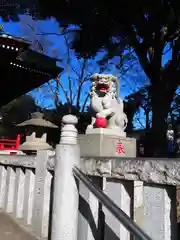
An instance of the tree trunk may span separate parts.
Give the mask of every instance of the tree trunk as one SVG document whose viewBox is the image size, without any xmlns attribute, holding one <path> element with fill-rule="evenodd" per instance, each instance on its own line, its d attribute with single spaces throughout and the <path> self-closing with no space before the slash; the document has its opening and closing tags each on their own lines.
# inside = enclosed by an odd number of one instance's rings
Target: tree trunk
<svg viewBox="0 0 180 240">
<path fill-rule="evenodd" d="M 152 100 L 152 112 L 153 114 L 152 119 L 152 123 L 151 142 L 151 146 L 148 147 L 152 148 L 152 155 L 158 157 L 167 157 L 168 150 L 167 145 L 167 140 L 166 136 L 167 128 L 167 118 L 171 103 L 171 98 L 168 94 L 170 93 L 165 93 L 162 88 L 162 85 L 161 88 L 157 88 L 153 91 Z"/>
</svg>

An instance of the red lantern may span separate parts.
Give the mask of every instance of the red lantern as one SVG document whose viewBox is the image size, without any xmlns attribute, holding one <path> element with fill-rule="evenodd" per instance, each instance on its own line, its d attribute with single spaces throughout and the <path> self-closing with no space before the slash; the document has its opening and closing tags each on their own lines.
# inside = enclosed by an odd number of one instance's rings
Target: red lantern
<svg viewBox="0 0 180 240">
<path fill-rule="evenodd" d="M 107 128 L 107 120 L 105 118 L 101 117 L 97 118 L 96 119 L 95 126 L 93 127 L 98 128 Z"/>
</svg>

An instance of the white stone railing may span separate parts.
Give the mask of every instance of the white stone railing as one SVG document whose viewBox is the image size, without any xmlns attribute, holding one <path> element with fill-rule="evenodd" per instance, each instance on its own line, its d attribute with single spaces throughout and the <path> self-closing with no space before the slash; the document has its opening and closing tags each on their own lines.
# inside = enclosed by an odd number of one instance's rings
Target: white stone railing
<svg viewBox="0 0 180 240">
<path fill-rule="evenodd" d="M 47 151 L 40 151 L 36 157 L 31 156 L 5 155 L 0 155 L 0 210 L 10 214 L 16 218 L 21 220 L 24 225 L 30 225 L 32 230 L 37 236 L 46 237 L 48 236 L 49 215 L 50 209 L 50 198 L 53 172 L 47 168 L 47 162 L 50 157 L 51 152 Z"/>
<path fill-rule="evenodd" d="M 165 239 L 170 240 L 180 239 L 177 235 L 177 224 L 176 201 L 176 186 L 180 184 L 180 161 L 177 159 L 164 159 L 159 160 L 155 159 L 121 159 L 123 160 L 112 158 L 86 158 L 81 158 L 81 170 L 90 177 L 108 196 L 150 236 L 155 240 L 161 240 Z M 121 225 L 119 223 L 110 212 L 103 208 L 103 212 L 105 221 L 104 227 L 104 239 L 123 239 L 130 240 L 130 233 Z M 84 199 L 89 203 L 89 207 L 94 216 L 97 218 L 99 208 L 97 199 L 85 188 L 80 189 L 80 194 L 83 190 Z M 81 215 L 82 220 L 79 226 L 80 229 L 84 229 L 84 219 Z M 92 235 L 90 228 L 85 228 L 89 235 Z M 90 237 L 89 239 L 94 239 Z"/>
<path fill-rule="evenodd" d="M 176 189 L 175 185 L 179 185 L 180 177 L 178 167 L 180 163 L 178 160 L 161 161 L 153 160 L 139 160 L 138 165 L 136 160 L 99 159 L 87 158 L 81 158 L 81 170 L 89 175 L 94 183 L 99 187 L 127 214 L 143 229 L 154 239 L 176 239 Z M 0 210 L 12 214 L 15 218 L 19 219 L 26 225 L 30 225 L 32 230 L 37 236 L 48 237 L 49 227 L 50 211 L 52 191 L 52 181 L 54 169 L 54 157 L 50 151 L 41 151 L 35 156 L 12 156 L 0 155 Z M 98 200 L 93 195 L 81 182 L 79 188 L 80 196 L 78 228 L 78 240 L 90 240 L 95 239 L 96 234 L 104 234 L 104 239 L 130 239 L 130 233 L 104 208 L 102 208 L 103 214 L 102 214 Z M 69 196 L 65 203 L 69 206 L 68 202 Z M 98 228 L 106 230 L 99 232 Z M 68 182 L 65 184 L 68 189 Z M 58 188 L 61 189 L 61 183 Z"/>
<path fill-rule="evenodd" d="M 20 219 L 25 225 L 29 225 L 34 233 L 40 237 L 47 238 L 49 234 L 50 240 L 89 240 L 110 239 L 115 240 L 119 239 L 126 240 L 130 240 L 130 233 L 105 209 L 88 189 L 80 182 L 75 179 L 72 173 L 72 168 L 76 165 L 91 178 L 93 183 L 101 189 L 154 240 L 177 240 L 176 201 L 176 185 L 180 185 L 180 163 L 178 160 L 134 159 L 90 158 L 80 157 L 77 141 L 77 132 L 74 126 L 76 122 L 76 118 L 65 118 L 62 130 L 61 142 L 56 148 L 56 154 L 50 151 L 39 151 L 36 156 L 0 155 L 0 207 L 2 211 L 12 214 L 15 218 Z"/>
</svg>

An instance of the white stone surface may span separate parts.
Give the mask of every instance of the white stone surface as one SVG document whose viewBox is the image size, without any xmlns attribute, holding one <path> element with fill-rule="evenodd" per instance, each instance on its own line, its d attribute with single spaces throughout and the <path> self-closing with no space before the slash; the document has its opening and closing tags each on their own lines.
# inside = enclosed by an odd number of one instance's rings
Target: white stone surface
<svg viewBox="0 0 180 240">
<path fill-rule="evenodd" d="M 78 240 L 85 240 L 83 239 L 90 240 L 94 240 L 99 239 L 98 233 L 97 228 L 98 230 L 99 210 L 99 201 L 88 189 L 81 181 L 79 184 L 79 192 L 80 196 L 79 203 L 79 208 L 78 227 Z M 94 179 L 92 178 L 93 183 L 97 185 L 99 187 L 101 180 L 102 179 Z"/>
<path fill-rule="evenodd" d="M 44 193 L 44 202 L 43 213 L 42 230 L 42 237 L 46 238 L 47 236 L 48 238 L 49 226 L 50 209 L 50 201 L 53 199 L 50 199 L 51 195 L 52 174 L 48 171 L 47 170 L 45 178 Z"/>
<path fill-rule="evenodd" d="M 77 130 L 75 126 L 76 125 L 78 121 L 76 117 L 72 115 L 67 115 L 62 118 L 62 122 L 61 137 L 60 143 L 63 144 L 76 144 L 77 142 Z"/>
<path fill-rule="evenodd" d="M 141 181 L 149 183 L 165 184 L 172 185 L 180 185 L 180 163 L 179 159 L 174 159 L 168 158 L 164 159 L 158 158 L 128 158 L 130 157 L 125 158 L 99 157 L 81 157 L 81 169 L 84 173 L 95 176 L 107 176 L 111 178 L 119 179 L 123 179 L 133 181 Z"/>
<path fill-rule="evenodd" d="M 30 168 L 35 168 L 36 162 L 36 158 L 35 154 L 33 157 L 33 155 L 29 156 L 19 155 L 0 155 L 0 164 L 7 166 L 9 165 L 17 167 L 19 166 L 20 168 L 20 166 Z"/>
<path fill-rule="evenodd" d="M 3 209 L 5 206 L 5 200 L 6 186 L 7 170 L 2 164 L 0 167 L 0 209 Z"/>
<path fill-rule="evenodd" d="M 24 196 L 23 213 L 23 217 L 24 223 L 28 225 L 32 224 L 32 214 L 33 208 L 34 194 L 35 180 L 35 176 L 34 172 L 30 169 L 26 169 L 25 172 L 25 187 Z"/>
<path fill-rule="evenodd" d="M 176 188 L 166 184 L 175 185 L 180 185 L 180 164 L 179 159 L 137 159 L 95 158 L 81 158 L 81 169 L 92 177 L 95 176 L 105 177 L 112 179 L 107 184 L 105 190 L 108 195 L 126 212 L 130 214 L 129 210 L 130 198 L 134 205 L 134 221 L 156 240 L 177 240 L 176 231 L 176 207 L 175 197 Z M 16 215 L 22 216 L 22 205 L 21 207 L 23 188 L 23 174 L 21 167 L 25 168 L 23 215 L 24 222 L 29 224 L 33 223 L 41 234 L 41 236 L 47 236 L 48 228 L 49 210 L 50 186 L 52 177 L 48 169 L 54 170 L 54 152 L 45 153 L 45 157 L 42 156 L 42 163 L 38 162 L 38 157 L 26 156 L 0 156 L 0 187 L 0 208 L 9 212 L 20 212 Z M 83 240 L 83 236 L 87 236 L 88 240 L 94 240 L 94 237 L 91 226 L 81 218 L 82 232 L 77 236 L 78 189 L 74 178 L 72 174 L 72 168 L 75 164 L 79 165 L 79 148 L 76 143 L 77 131 L 75 131 L 72 123 L 68 128 L 64 126 L 63 141 L 57 147 L 56 153 L 55 172 L 54 207 L 53 215 L 52 240 L 70 240 L 74 239 Z M 119 237 L 124 240 L 128 239 L 129 235 L 122 225 L 112 216 L 106 211 L 106 221 L 111 227 L 115 233 Z M 97 226 L 98 216 L 98 201 L 85 187 L 83 191 L 84 197 L 88 203 L 94 219 L 95 226 Z M 134 181 L 128 183 L 134 185 L 134 200 L 132 197 L 126 184 L 119 185 L 123 179 Z M 33 170 L 36 166 L 36 191 L 34 192 L 34 184 L 35 176 Z M 36 211 L 36 223 L 32 217 L 32 211 Z M 34 193 L 35 192 L 36 203 L 33 208 Z M 72 128 L 73 134 L 68 130 Z M 149 182 L 147 186 L 144 182 Z M 19 204 L 19 208 L 14 209 Z M 16 183 L 20 182 L 19 187 Z M 155 186 L 153 183 L 159 183 Z"/>
<path fill-rule="evenodd" d="M 78 191 L 78 187 L 75 179 L 73 175 L 72 170 L 75 165 L 79 166 L 80 155 L 79 151 L 79 147 L 77 144 L 77 131 L 74 125 L 77 123 L 77 118 L 71 115 L 63 117 L 63 124 L 60 143 L 56 148 L 55 172 L 54 181 L 53 209 L 52 214 L 52 227 L 51 240 L 77 240 L 78 210 L 79 195 Z"/>
<path fill-rule="evenodd" d="M 22 218 L 23 216 L 24 197 L 24 193 L 25 179 L 25 175 L 22 169 L 21 168 L 17 168 L 16 171 L 15 188 L 14 201 L 13 212 L 14 216 L 18 218 Z"/>
<path fill-rule="evenodd" d="M 35 177 L 34 202 L 33 206 L 32 223 L 33 229 L 37 236 L 46 237 L 48 236 L 48 232 L 49 214 L 50 199 L 51 181 L 52 177 L 50 173 L 48 172 L 47 167 L 47 163 L 49 156 L 48 151 L 42 150 L 41 150 L 37 152 L 37 161 L 35 173 Z"/>
<path fill-rule="evenodd" d="M 86 134 L 97 134 L 108 135 L 122 137 L 126 137 L 126 133 L 122 131 L 116 129 L 102 128 L 92 128 L 94 129 L 89 128 L 86 130 Z"/>
<path fill-rule="evenodd" d="M 15 169 L 12 167 L 7 167 L 7 173 L 6 184 L 5 201 L 5 211 L 8 213 L 12 213 L 13 211 L 14 198 L 15 188 L 15 180 L 16 176 Z"/>
<path fill-rule="evenodd" d="M 165 186 L 154 185 L 154 186 L 149 185 L 145 185 L 144 188 L 144 213 L 145 215 L 143 223 L 143 229 L 155 240 L 177 240 L 177 229 L 176 208 L 175 187 Z"/>
<path fill-rule="evenodd" d="M 138 226 L 141 227 L 143 226 L 144 220 L 144 195 L 143 182 L 141 181 L 136 181 L 132 182 L 134 183 L 134 192 L 133 197 L 134 195 L 133 204 L 133 217 L 134 217 L 133 219 Z"/>
<path fill-rule="evenodd" d="M 130 191 L 132 187 L 129 183 L 113 180 L 107 181 L 106 188 L 104 191 L 111 200 L 115 202 L 119 208 L 120 208 L 129 216 L 131 216 L 131 200 Z M 108 239 L 114 240 L 121 239 L 126 240 L 130 240 L 130 234 L 128 230 L 124 228 L 124 226 L 107 210 L 104 206 L 103 208 L 105 216 L 105 240 L 110 240 Z"/>
</svg>

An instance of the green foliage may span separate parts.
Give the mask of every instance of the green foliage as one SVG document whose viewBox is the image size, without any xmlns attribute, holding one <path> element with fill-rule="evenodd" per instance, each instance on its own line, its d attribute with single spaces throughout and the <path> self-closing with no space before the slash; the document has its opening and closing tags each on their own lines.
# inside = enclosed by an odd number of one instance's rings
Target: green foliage
<svg viewBox="0 0 180 240">
<path fill-rule="evenodd" d="M 61 121 L 63 116 L 69 114 L 69 106 L 66 102 L 66 104 L 59 104 L 57 108 L 52 110 L 44 109 L 45 118 L 50 121 L 57 125 L 57 126 L 61 127 Z M 78 121 L 77 128 L 79 133 L 85 133 L 85 131 L 87 127 L 88 123 L 89 125 L 91 121 L 91 116 L 89 113 L 89 111 L 82 112 L 75 106 L 71 106 L 71 114 L 75 115 L 78 119 Z"/>
<path fill-rule="evenodd" d="M 64 32 L 68 28 L 68 24 L 75 24 L 79 26 L 80 30 L 74 43 L 74 47 L 81 56 L 95 56 L 98 50 L 103 48 L 107 49 L 110 58 L 115 55 L 122 55 L 124 49 L 130 46 L 134 51 L 144 71 L 152 84 L 152 98 L 151 98 L 153 117 L 152 123 L 153 129 L 153 135 L 152 148 L 154 144 L 158 156 L 166 147 L 166 122 L 168 113 L 176 90 L 179 85 L 180 70 L 179 66 L 180 62 L 179 52 L 180 52 L 179 24 L 180 14 L 180 6 L 179 1 L 175 0 L 164 1 L 160 0 L 144 1 L 139 0 L 133 1 L 128 0 L 124 1 L 110 0 L 112 1 L 84 1 L 80 0 L 74 1 L 56 1 L 40 0 L 38 4 L 33 6 L 29 2 L 29 8 L 32 14 L 40 16 L 44 18 L 51 16 L 55 17 L 59 22 L 63 23 Z M 172 52 L 172 56 L 170 61 L 166 64 L 162 66 L 165 48 L 169 45 Z M 25 8 L 26 4 L 20 8 Z"/>
<path fill-rule="evenodd" d="M 42 111 L 44 114 L 44 118 L 55 124 L 61 128 L 61 121 L 63 116 L 69 114 L 69 108 L 68 104 L 59 104 L 57 108 L 58 109 L 52 109 L 50 110 L 46 109 L 42 109 L 38 106 L 36 105 L 34 100 L 31 96 L 27 95 L 25 95 L 21 97 L 12 101 L 8 104 L 4 106 L 0 109 L 1 124 L 0 125 L 0 138 L 4 137 L 9 138 L 15 138 L 17 134 L 18 133 L 22 131 L 20 129 L 16 127 L 16 125 L 30 118 L 31 117 L 31 113 L 37 111 Z M 85 133 L 85 130 L 87 126 L 90 122 L 91 121 L 91 117 L 89 113 L 87 112 L 82 113 L 75 107 L 77 106 L 71 106 L 72 114 L 78 117 L 78 121 L 77 128 L 80 134 L 81 133 Z M 58 143 L 59 142 L 60 132 L 57 130 L 53 130 L 48 132 L 48 141 L 53 145 Z"/>
<path fill-rule="evenodd" d="M 34 99 L 30 96 L 28 95 L 24 95 L 19 98 L 12 101 L 8 104 L 4 106 L 0 109 L 1 122 L 0 127 L 0 136 L 11 137 L 15 137 L 16 131 L 17 133 L 16 125 L 28 119 L 29 118 L 31 113 L 37 111 L 39 108 L 35 103 Z"/>
</svg>

